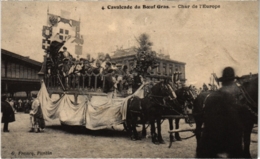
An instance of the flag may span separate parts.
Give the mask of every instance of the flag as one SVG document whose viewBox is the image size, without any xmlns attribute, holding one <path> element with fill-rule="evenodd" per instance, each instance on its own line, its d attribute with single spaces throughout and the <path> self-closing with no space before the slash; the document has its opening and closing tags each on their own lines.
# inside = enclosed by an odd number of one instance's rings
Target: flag
<svg viewBox="0 0 260 159">
<path fill-rule="evenodd" d="M 42 35 L 45 39 L 49 39 L 52 35 L 52 27 L 44 26 L 43 25 Z"/>
<path fill-rule="evenodd" d="M 50 46 L 51 41 L 47 39 L 42 39 L 42 49 L 47 50 L 51 47 Z"/>
<path fill-rule="evenodd" d="M 81 44 L 81 46 L 84 42 L 83 36 L 81 34 L 81 36 L 77 34 L 76 38 L 72 41 L 70 42 L 73 43 L 73 42 L 77 44 Z"/>
<path fill-rule="evenodd" d="M 61 17 L 69 20 L 70 18 L 70 12 L 63 10 L 61 10 Z"/>
<path fill-rule="evenodd" d="M 75 27 L 76 31 L 76 32 L 80 32 L 80 22 L 78 21 L 72 20 L 72 26 Z"/>
<path fill-rule="evenodd" d="M 219 86 L 219 81 L 215 73 L 212 73 L 214 79 L 217 83 Z"/>
<path fill-rule="evenodd" d="M 64 29 L 60 28 L 59 31 L 58 35 L 59 33 L 59 39 L 65 41 L 69 35 L 69 30 L 68 29 Z"/>
<path fill-rule="evenodd" d="M 50 53 L 52 56 L 52 57 L 56 55 L 63 45 L 64 45 L 65 41 L 60 40 L 59 38 L 59 34 L 58 33 L 56 34 L 53 36 L 52 36 L 51 40 L 50 49 Z"/>
<path fill-rule="evenodd" d="M 48 14 L 47 19 L 47 24 L 51 26 L 56 27 L 60 21 L 60 17 L 56 15 L 50 14 Z"/>
<path fill-rule="evenodd" d="M 75 54 L 78 55 L 82 55 L 82 46 L 79 45 L 75 45 Z"/>
<path fill-rule="evenodd" d="M 71 26 L 72 21 L 70 20 L 65 18 L 61 18 L 60 21 L 61 23 L 62 21 L 65 25 L 66 23 L 69 24 L 72 28 L 72 24 Z"/>
</svg>

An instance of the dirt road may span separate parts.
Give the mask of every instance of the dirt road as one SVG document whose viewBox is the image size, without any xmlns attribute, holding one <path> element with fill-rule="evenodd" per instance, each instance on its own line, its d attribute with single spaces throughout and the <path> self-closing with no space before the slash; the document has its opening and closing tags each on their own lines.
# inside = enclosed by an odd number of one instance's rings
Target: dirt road
<svg viewBox="0 0 260 159">
<path fill-rule="evenodd" d="M 195 137 L 186 140 L 174 142 L 171 148 L 168 148 L 169 143 L 168 130 L 168 123 L 166 120 L 162 126 L 162 134 L 166 144 L 156 145 L 152 144 L 151 138 L 146 138 L 136 141 L 131 141 L 126 132 L 122 131 L 123 129 L 122 125 L 117 126 L 113 129 L 109 129 L 96 131 L 92 131 L 88 130 L 83 127 L 71 127 L 67 128 L 61 126 L 58 120 L 50 122 L 46 122 L 45 132 L 41 133 L 29 133 L 30 127 L 29 118 L 28 114 L 20 113 L 16 114 L 16 122 L 9 124 L 10 133 L 2 133 L 1 144 L 2 150 L 1 157 L 4 158 L 122 158 L 191 158 L 195 157 L 196 141 Z M 257 134 L 252 133 L 251 151 L 252 157 L 257 158 L 257 140 L 258 142 Z M 184 132 L 180 134 L 182 138 L 191 136 L 193 132 Z M 181 120 L 181 128 L 190 126 L 186 124 Z M 151 133 L 149 129 L 147 133 Z"/>
</svg>

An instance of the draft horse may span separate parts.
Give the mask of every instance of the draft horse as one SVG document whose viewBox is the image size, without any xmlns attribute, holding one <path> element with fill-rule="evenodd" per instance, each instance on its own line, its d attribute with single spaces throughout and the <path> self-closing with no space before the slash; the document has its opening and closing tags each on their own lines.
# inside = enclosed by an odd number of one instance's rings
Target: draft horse
<svg viewBox="0 0 260 159">
<path fill-rule="evenodd" d="M 169 102 L 170 106 L 171 104 L 171 109 L 163 109 L 163 116 L 169 116 L 168 118 L 169 124 L 169 129 L 172 130 L 174 129 L 173 122 L 174 119 L 175 119 L 175 128 L 178 129 L 179 129 L 179 122 L 181 118 L 184 118 L 184 115 L 187 115 L 187 108 L 192 109 L 195 98 L 191 88 L 191 86 L 187 87 L 183 87 L 175 91 L 177 97 L 176 100 L 170 101 Z M 177 141 L 181 141 L 182 140 L 179 134 L 179 132 L 175 132 L 175 138 Z M 170 135 L 170 142 L 172 142 L 174 141 L 174 137 L 171 132 Z M 175 118 L 170 117 L 172 116 L 176 116 L 176 118 Z"/>
<path fill-rule="evenodd" d="M 258 77 L 248 82 L 242 83 L 239 87 L 240 92 L 239 94 L 239 98 L 234 99 L 230 95 L 220 91 L 215 91 L 211 93 L 204 93 L 199 95 L 194 102 L 193 114 L 196 124 L 196 128 L 195 132 L 197 141 L 196 157 L 203 158 L 217 158 L 220 153 L 226 153 L 228 157 L 237 158 L 251 158 L 250 151 L 251 134 L 253 127 L 253 125 L 257 123 L 258 113 Z M 201 128 L 204 123 L 204 129 Z"/>
<path fill-rule="evenodd" d="M 183 106 L 178 102 L 182 100 L 185 102 L 186 94 L 187 89 L 183 89 L 175 92 L 178 92 L 182 98 L 176 98 L 176 95 L 173 90 L 167 79 L 158 83 L 153 86 L 148 94 L 142 99 L 138 97 L 134 96 L 128 100 L 127 119 L 127 124 L 132 133 L 131 136 L 132 140 L 140 139 L 137 132 L 136 127 L 137 124 L 140 123 L 143 125 L 142 134 L 144 136 L 146 136 L 146 132 L 145 125 L 148 121 L 151 127 L 151 132 L 152 142 L 156 144 L 164 143 L 161 133 L 161 123 L 162 115 L 171 112 L 170 115 L 179 114 L 184 112 Z M 173 129 L 172 119 L 170 119 L 169 121 L 171 129 Z M 156 134 L 155 121 L 157 125 L 157 132 Z M 179 119 L 177 123 L 179 125 Z"/>
</svg>

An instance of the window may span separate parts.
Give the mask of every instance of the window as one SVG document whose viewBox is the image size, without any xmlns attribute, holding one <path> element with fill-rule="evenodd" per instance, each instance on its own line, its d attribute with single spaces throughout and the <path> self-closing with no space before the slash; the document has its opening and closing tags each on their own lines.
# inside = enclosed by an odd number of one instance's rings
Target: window
<svg viewBox="0 0 260 159">
<path fill-rule="evenodd" d="M 160 62 L 157 68 L 157 73 L 160 73 L 161 72 L 160 68 L 161 66 Z"/>
<path fill-rule="evenodd" d="M 11 71 L 12 71 L 11 68 L 11 63 L 8 62 L 7 65 L 7 77 L 11 77 L 12 76 Z"/>
<path fill-rule="evenodd" d="M 24 67 L 23 69 L 24 73 L 23 74 L 23 78 L 27 78 L 28 74 L 27 70 L 28 72 L 27 67 Z"/>
<path fill-rule="evenodd" d="M 24 70 L 24 66 L 20 65 L 20 70 L 19 74 L 20 72 L 19 77 L 22 78 L 23 78 Z"/>
<path fill-rule="evenodd" d="M 16 67 L 15 63 L 11 63 L 11 77 L 14 78 L 15 78 L 16 74 Z"/>
<path fill-rule="evenodd" d="M 169 74 L 172 75 L 173 73 L 173 65 L 171 63 L 169 66 Z"/>
<path fill-rule="evenodd" d="M 19 64 L 16 64 L 15 77 L 15 78 L 19 78 L 19 72 L 20 72 L 19 68 Z"/>
<path fill-rule="evenodd" d="M 179 66 L 177 64 L 175 67 L 175 71 L 179 71 Z"/>
<path fill-rule="evenodd" d="M 153 74 L 155 74 L 157 72 L 157 68 L 154 68 L 153 70 Z"/>
<path fill-rule="evenodd" d="M 35 70 L 35 79 L 38 79 L 38 72 L 39 71 Z"/>
<path fill-rule="evenodd" d="M 31 79 L 32 79 L 32 69 L 30 68 L 28 68 L 28 78 Z"/>
<path fill-rule="evenodd" d="M 162 72 L 164 76 L 167 72 L 166 71 L 166 64 L 164 62 L 163 67 L 163 72 Z"/>
<path fill-rule="evenodd" d="M 5 67 L 5 63 L 2 59 L 1 62 L 1 77 L 6 77 L 6 72 L 4 71 L 6 71 Z"/>
</svg>

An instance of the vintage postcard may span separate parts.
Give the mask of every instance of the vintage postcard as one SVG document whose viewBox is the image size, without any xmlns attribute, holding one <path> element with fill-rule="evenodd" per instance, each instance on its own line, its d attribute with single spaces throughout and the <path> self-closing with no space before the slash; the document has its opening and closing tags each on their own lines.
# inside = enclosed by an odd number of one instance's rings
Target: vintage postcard
<svg viewBox="0 0 260 159">
<path fill-rule="evenodd" d="M 250 158 L 258 158 L 258 70 L 259 48 L 259 1 L 2 1 L 1 18 L 1 108 L 2 115 L 1 158 L 215 158 L 219 157 Z"/>
</svg>

